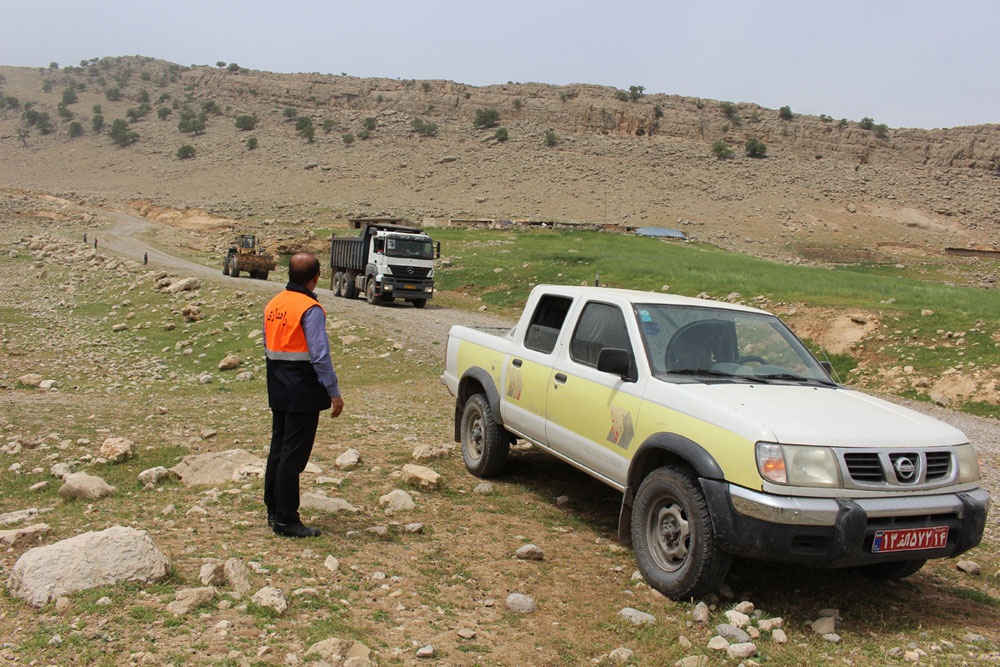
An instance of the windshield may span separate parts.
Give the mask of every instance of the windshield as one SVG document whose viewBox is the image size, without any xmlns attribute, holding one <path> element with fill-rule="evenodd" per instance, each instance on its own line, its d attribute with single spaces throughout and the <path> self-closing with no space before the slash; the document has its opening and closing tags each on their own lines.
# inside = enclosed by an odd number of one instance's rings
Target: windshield
<svg viewBox="0 0 1000 667">
<path fill-rule="evenodd" d="M 425 237 L 411 238 L 390 237 L 386 237 L 386 255 L 392 257 L 401 257 L 417 259 L 433 259 L 433 252 L 431 240 Z"/>
<path fill-rule="evenodd" d="M 830 379 L 811 354 L 785 325 L 776 317 L 769 314 L 689 306 L 649 304 L 636 304 L 634 308 L 650 365 L 655 375 L 670 374 L 742 377 L 746 378 L 791 380 L 806 379 L 830 383 Z"/>
</svg>

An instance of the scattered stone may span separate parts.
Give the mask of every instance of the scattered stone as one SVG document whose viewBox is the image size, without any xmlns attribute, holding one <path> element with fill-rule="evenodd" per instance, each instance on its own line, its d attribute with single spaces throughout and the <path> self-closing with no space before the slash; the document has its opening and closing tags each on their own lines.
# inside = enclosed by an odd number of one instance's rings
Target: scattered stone
<svg viewBox="0 0 1000 667">
<path fill-rule="evenodd" d="M 721 624 L 715 627 L 718 635 L 723 637 L 730 642 L 743 643 L 748 642 L 750 638 L 748 634 L 743 630 L 731 624 Z"/>
<path fill-rule="evenodd" d="M 128 330 L 128 325 L 123 323 L 113 324 L 112 329 L 113 332 L 120 332 Z"/>
<path fill-rule="evenodd" d="M 302 494 L 301 501 L 301 507 L 307 509 L 313 509 L 331 513 L 342 512 L 358 513 L 360 510 L 342 498 L 330 497 L 318 493 L 311 492 Z"/>
<path fill-rule="evenodd" d="M 533 544 L 526 544 L 517 549 L 515 554 L 518 559 L 525 560 L 533 560 L 540 561 L 544 559 L 544 553 L 542 549 Z"/>
<path fill-rule="evenodd" d="M 188 291 L 196 289 L 200 287 L 200 281 L 196 278 L 191 277 L 175 281 L 171 283 L 166 287 L 166 291 L 169 293 L 175 294 L 182 291 Z"/>
<path fill-rule="evenodd" d="M 396 489 L 388 494 L 379 497 L 379 506 L 385 506 L 389 512 L 394 512 L 403 511 L 415 508 L 415 504 L 410 494 L 400 489 Z"/>
<path fill-rule="evenodd" d="M 415 534 L 423 532 L 424 524 L 419 522 L 415 522 L 413 523 L 409 523 L 404 526 L 404 531 L 409 534 Z"/>
<path fill-rule="evenodd" d="M 713 636 L 709 641 L 706 648 L 716 651 L 723 651 L 727 650 L 730 644 L 726 639 L 720 636 Z"/>
<path fill-rule="evenodd" d="M 73 472 L 73 467 L 71 463 L 61 462 L 53 465 L 50 469 L 50 474 L 59 479 L 64 479 L 65 477 Z"/>
<path fill-rule="evenodd" d="M 33 544 L 37 544 L 41 542 L 41 537 L 51 529 L 46 523 L 41 523 L 19 528 L 0 531 L 0 547 L 15 548 L 26 545 Z"/>
<path fill-rule="evenodd" d="M 181 310 L 181 314 L 185 321 L 190 322 L 196 322 L 204 319 L 204 313 L 200 307 L 192 304 L 186 304 Z"/>
<path fill-rule="evenodd" d="M 210 562 L 202 565 L 199 574 L 199 581 L 205 586 L 213 586 L 222 585 L 226 579 L 224 563 L 218 562 Z"/>
<path fill-rule="evenodd" d="M 632 658 L 634 654 L 630 649 L 623 647 L 618 647 L 610 652 L 609 659 L 613 664 L 619 665 L 623 665 L 629 662 Z"/>
<path fill-rule="evenodd" d="M 924 317 L 930 317 L 934 315 L 934 311 L 929 309 L 922 309 L 921 312 L 921 316 Z"/>
<path fill-rule="evenodd" d="M 121 437 L 109 437 L 102 444 L 99 451 L 99 455 L 111 462 L 115 463 L 119 463 L 133 456 L 135 449 L 135 445 L 131 440 Z"/>
<path fill-rule="evenodd" d="M 710 611 L 706 603 L 702 602 L 698 602 L 692 611 L 692 616 L 695 622 L 707 624 L 709 620 Z"/>
<path fill-rule="evenodd" d="M 742 643 L 732 644 L 727 648 L 727 655 L 732 659 L 742 660 L 743 659 L 748 658 L 756 654 L 757 648 L 754 643 L 747 642 Z"/>
<path fill-rule="evenodd" d="M 349 470 L 354 468 L 360 463 L 360 453 L 352 447 L 335 459 L 335 465 L 342 470 Z"/>
<path fill-rule="evenodd" d="M 561 495 L 556 498 L 556 505 L 560 507 L 567 505 L 570 501 L 569 496 L 565 495 Z"/>
<path fill-rule="evenodd" d="M 477 636 L 477 632 L 472 629 L 464 628 L 458 630 L 456 634 L 462 639 L 471 640 Z"/>
<path fill-rule="evenodd" d="M 697 655 L 693 656 L 687 656 L 675 662 L 673 667 L 707 667 L 709 663 L 708 657 L 703 655 Z"/>
<path fill-rule="evenodd" d="M 68 474 L 64 479 L 64 483 L 57 492 L 65 499 L 77 498 L 89 500 L 95 500 L 111 494 L 115 491 L 115 487 L 108 485 L 102 478 L 82 472 Z"/>
<path fill-rule="evenodd" d="M 30 373 L 18 377 L 17 380 L 20 384 L 30 387 L 38 387 L 43 380 L 43 376 L 34 373 Z"/>
<path fill-rule="evenodd" d="M 748 601 L 742 601 L 733 607 L 734 610 L 747 615 L 753 614 L 755 607 L 753 603 Z"/>
<path fill-rule="evenodd" d="M 14 565 L 9 582 L 10 593 L 38 607 L 67 593 L 116 583 L 131 582 L 149 583 L 163 580 L 168 576 L 170 565 L 166 557 L 153 543 L 146 533 L 129 527 L 115 526 L 102 531 L 89 532 L 49 545 L 31 549 L 23 554 Z"/>
<path fill-rule="evenodd" d="M 143 484 L 150 484 L 155 485 L 171 476 L 171 472 L 162 465 L 142 471 L 138 476 L 138 480 Z"/>
<path fill-rule="evenodd" d="M 506 597 L 505 602 L 506 608 L 513 613 L 524 614 L 532 613 L 536 611 L 536 605 L 534 600 L 530 597 L 526 595 L 518 593 L 512 593 Z"/>
<path fill-rule="evenodd" d="M 243 595 L 249 592 L 251 587 L 249 579 L 250 574 L 248 568 L 239 559 L 231 558 L 226 560 L 223 566 L 223 570 L 226 583 L 238 593 Z"/>
<path fill-rule="evenodd" d="M 415 461 L 423 461 L 433 459 L 442 456 L 448 452 L 448 448 L 435 448 L 425 444 L 420 444 L 414 448 L 412 456 Z"/>
<path fill-rule="evenodd" d="M 184 456 L 180 463 L 169 469 L 179 477 L 184 484 L 189 486 L 200 485 L 220 485 L 232 481 L 236 470 L 246 465 L 265 467 L 266 461 L 242 449 L 235 449 L 226 451 Z"/>
<path fill-rule="evenodd" d="M 405 464 L 402 469 L 402 478 L 405 483 L 416 485 L 423 489 L 435 489 L 439 488 L 440 480 L 440 475 L 431 469 L 426 467 L 414 464 Z"/>
<path fill-rule="evenodd" d="M 856 209 L 857 210 L 855 205 L 851 203 L 847 203 L 849 204 L 846 204 L 846 210 L 850 213 L 856 213 Z"/>
<path fill-rule="evenodd" d="M 825 635 L 834 632 L 836 625 L 835 617 L 831 616 L 823 616 L 813 622 L 811 627 L 816 634 Z"/>
<path fill-rule="evenodd" d="M 235 376 L 236 381 L 242 382 L 246 381 L 253 380 L 255 376 L 253 372 L 248 370 L 244 370 L 239 373 Z"/>
<path fill-rule="evenodd" d="M 724 614 L 731 625 L 737 628 L 743 628 L 750 624 L 750 617 L 746 614 L 733 609 L 731 610 L 727 610 Z"/>
<path fill-rule="evenodd" d="M 339 560 L 332 555 L 328 555 L 324 562 L 325 567 L 332 572 L 338 571 L 339 567 Z"/>
<path fill-rule="evenodd" d="M 96 604 L 102 606 L 107 606 L 113 603 L 112 602 L 111 598 L 107 596 L 103 596 L 96 601 Z"/>
<path fill-rule="evenodd" d="M 318 655 L 322 660 L 331 665 L 344 665 L 344 667 L 367 667 L 372 664 L 369 658 L 370 650 L 367 646 L 358 641 L 344 640 L 337 638 L 329 638 L 312 645 L 306 652 L 304 656 Z"/>
<path fill-rule="evenodd" d="M 175 599 L 166 606 L 167 610 L 175 617 L 181 616 L 191 612 L 192 610 L 214 598 L 217 590 L 213 587 L 200 587 L 202 588 L 183 589 L 176 592 Z"/>
<path fill-rule="evenodd" d="M 915 651 L 911 650 L 906 650 L 903 655 L 904 660 L 908 662 L 913 662 L 915 663 L 919 661 L 920 657 L 919 653 Z"/>
<path fill-rule="evenodd" d="M 616 615 L 629 621 L 634 626 L 650 625 L 656 622 L 655 617 L 650 614 L 640 611 L 630 607 L 625 607 Z"/>
<path fill-rule="evenodd" d="M 266 586 L 257 591 L 252 597 L 252 601 L 256 604 L 263 607 L 269 608 L 280 614 L 287 610 L 288 604 L 284 594 L 280 589 L 270 586 Z"/>
<path fill-rule="evenodd" d="M 957 563 L 956 568 L 961 571 L 971 575 L 979 575 L 981 571 L 981 566 L 976 562 L 969 560 L 962 560 Z"/>
<path fill-rule="evenodd" d="M 11 525 L 53 510 L 54 508 L 31 508 L 23 510 L 18 510 L 2 514 L 0 514 L 0 525 Z"/>
<path fill-rule="evenodd" d="M 494 489 L 493 485 L 488 482 L 482 482 L 473 488 L 473 493 L 479 495 L 490 495 L 493 493 Z"/>
<path fill-rule="evenodd" d="M 433 645 L 429 644 L 420 648 L 416 652 L 416 657 L 421 659 L 426 658 L 430 658 L 434 657 L 435 653 Z"/>
<path fill-rule="evenodd" d="M 55 610 L 58 614 L 63 614 L 69 611 L 72 605 L 70 599 L 64 596 L 60 596 L 56 598 L 54 606 Z"/>
<path fill-rule="evenodd" d="M 242 358 L 239 355 L 231 354 L 226 356 L 219 362 L 218 367 L 219 370 L 231 370 L 240 366 L 243 362 Z"/>
<path fill-rule="evenodd" d="M 823 635 L 823 639 L 831 643 L 835 644 L 840 642 L 841 638 L 838 634 L 834 633 L 828 633 Z"/>
<path fill-rule="evenodd" d="M 203 440 L 207 440 L 215 438 L 218 435 L 217 430 L 210 428 L 205 428 L 200 432 L 200 436 Z"/>
<path fill-rule="evenodd" d="M 779 628 L 775 628 L 772 632 L 772 642 L 776 644 L 782 645 L 787 643 L 788 639 L 786 634 L 783 630 Z"/>
<path fill-rule="evenodd" d="M 46 490 L 50 487 L 50 483 L 44 480 L 34 484 L 29 487 L 29 491 L 34 492 L 38 492 Z"/>
<path fill-rule="evenodd" d="M 772 618 L 762 619 L 757 622 L 758 628 L 763 631 L 772 631 L 773 629 L 782 627 L 783 623 L 783 617 L 774 617 Z"/>
</svg>

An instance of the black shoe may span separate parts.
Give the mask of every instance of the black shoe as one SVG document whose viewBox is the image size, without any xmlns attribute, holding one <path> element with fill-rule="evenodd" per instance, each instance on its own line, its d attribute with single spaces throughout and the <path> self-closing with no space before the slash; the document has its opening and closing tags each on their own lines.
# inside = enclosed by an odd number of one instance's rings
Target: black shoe
<svg viewBox="0 0 1000 667">
<path fill-rule="evenodd" d="M 275 515 L 272 513 L 268 513 L 267 516 L 267 523 L 268 527 L 273 527 L 275 524 Z"/>
<path fill-rule="evenodd" d="M 273 532 L 278 535 L 288 537 L 303 538 L 316 537 L 321 534 L 319 530 L 310 528 L 300 523 L 294 524 L 282 524 L 275 522 L 273 526 Z"/>
</svg>

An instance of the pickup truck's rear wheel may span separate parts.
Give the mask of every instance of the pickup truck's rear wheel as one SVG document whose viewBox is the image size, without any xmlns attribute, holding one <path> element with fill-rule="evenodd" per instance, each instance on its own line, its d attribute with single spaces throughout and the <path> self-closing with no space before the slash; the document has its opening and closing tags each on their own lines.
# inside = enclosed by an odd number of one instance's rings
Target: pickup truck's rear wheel
<svg viewBox="0 0 1000 667">
<path fill-rule="evenodd" d="M 703 596 L 714 591 L 723 580 L 729 568 L 731 557 L 720 549 L 716 541 L 707 503 L 696 476 L 688 467 L 666 466 L 654 470 L 643 481 L 636 494 L 632 515 L 631 534 L 639 569 L 650 585 L 669 597 L 680 599 Z"/>
<path fill-rule="evenodd" d="M 509 453 L 510 442 L 506 431 L 495 422 L 488 399 L 484 394 L 480 393 L 467 398 L 461 420 L 460 436 L 463 458 L 469 472 L 478 477 L 488 477 L 501 473 L 504 467 Z"/>
<path fill-rule="evenodd" d="M 926 562 L 926 559 L 895 561 L 875 564 L 857 567 L 856 571 L 862 576 L 869 579 L 882 581 L 897 580 L 910 576 L 920 570 Z"/>
</svg>

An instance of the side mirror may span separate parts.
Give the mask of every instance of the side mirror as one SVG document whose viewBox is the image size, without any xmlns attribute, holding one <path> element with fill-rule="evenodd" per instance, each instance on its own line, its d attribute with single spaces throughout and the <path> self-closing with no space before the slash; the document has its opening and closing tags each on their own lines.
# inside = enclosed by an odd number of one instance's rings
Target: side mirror
<svg viewBox="0 0 1000 667">
<path fill-rule="evenodd" d="M 598 371 L 616 375 L 628 382 L 634 382 L 637 378 L 633 376 L 631 370 L 632 362 L 631 353 L 625 349 L 615 348 L 602 348 L 598 356 L 597 367 Z"/>
<path fill-rule="evenodd" d="M 441 252 L 441 241 L 437 242 L 436 251 L 436 258 L 440 258 Z"/>
</svg>

